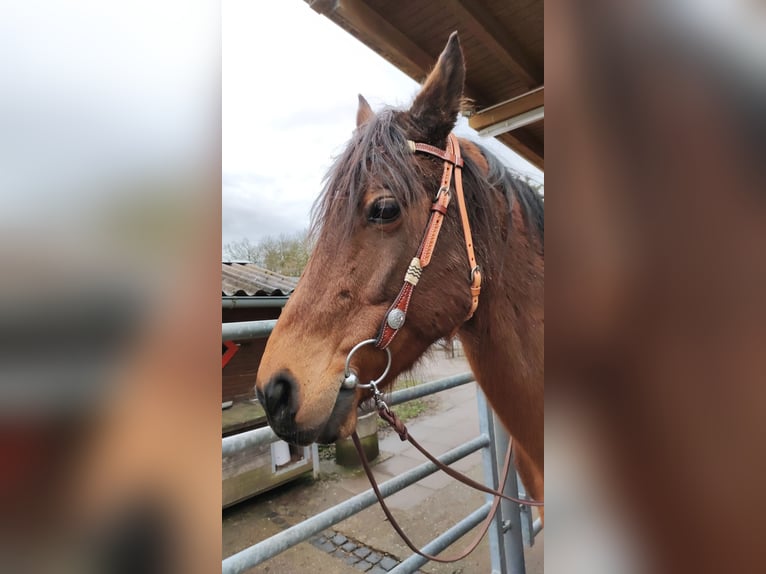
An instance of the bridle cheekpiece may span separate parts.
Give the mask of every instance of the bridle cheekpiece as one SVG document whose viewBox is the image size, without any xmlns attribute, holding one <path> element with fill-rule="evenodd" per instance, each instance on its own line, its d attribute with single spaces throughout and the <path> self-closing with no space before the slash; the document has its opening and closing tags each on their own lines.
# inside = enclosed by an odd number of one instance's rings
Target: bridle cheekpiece
<svg viewBox="0 0 766 574">
<path fill-rule="evenodd" d="M 482 277 L 480 267 L 476 261 L 462 183 L 462 168 L 464 164 L 457 138 L 454 134 L 449 133 L 446 150 L 424 143 L 407 140 L 407 146 L 412 153 L 424 153 L 443 159 L 444 165 L 442 177 L 430 210 L 431 214 L 416 255 L 411 261 L 405 274 L 403 285 L 394 301 L 385 314 L 376 338 L 364 341 L 353 348 L 347 356 L 343 388 L 353 388 L 358 385 L 364 388 L 372 388 L 376 399 L 376 404 L 380 400 L 377 385 L 386 375 L 391 362 L 389 346 L 395 336 L 404 325 L 412 294 L 420 279 L 425 268 L 429 265 L 452 195 L 451 189 L 454 174 L 454 189 L 457 199 L 469 265 L 469 272 L 468 276 L 471 301 L 470 309 L 464 323 L 472 317 L 477 307 L 481 289 Z M 371 343 L 377 348 L 387 352 L 388 366 L 384 374 L 369 385 L 360 385 L 357 376 L 350 369 L 349 363 L 352 355 L 361 347 Z"/>
<path fill-rule="evenodd" d="M 476 262 L 470 226 L 466 208 L 462 182 L 462 172 L 463 162 L 458 141 L 454 133 L 448 136 L 446 151 L 428 144 L 407 140 L 408 147 L 413 153 L 422 152 L 444 160 L 443 176 L 431 207 L 431 215 L 416 255 L 411 261 L 406 272 L 403 285 L 398 295 L 384 316 L 376 341 L 375 346 L 380 349 L 386 349 L 404 324 L 412 294 L 424 270 L 428 266 L 440 232 L 442 224 L 452 197 L 451 186 L 454 174 L 454 187 L 461 219 L 469 266 L 468 276 L 471 295 L 471 306 L 465 321 L 472 317 L 478 305 L 482 279 L 480 269 Z"/>
</svg>

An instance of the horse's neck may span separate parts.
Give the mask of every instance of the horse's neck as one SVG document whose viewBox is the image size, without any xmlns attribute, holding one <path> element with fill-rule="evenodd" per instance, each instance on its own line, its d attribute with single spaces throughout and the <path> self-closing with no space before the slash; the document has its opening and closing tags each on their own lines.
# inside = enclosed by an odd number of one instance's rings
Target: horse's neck
<svg viewBox="0 0 766 574">
<path fill-rule="evenodd" d="M 525 242 L 526 250 L 520 245 L 510 245 L 504 256 L 489 269 L 475 316 L 460 330 L 460 338 L 477 381 L 510 433 L 534 452 L 533 459 L 542 455 L 544 384 L 544 265 L 541 257 L 530 250 L 529 244 Z"/>
<path fill-rule="evenodd" d="M 544 392 L 543 352 L 542 345 L 525 340 L 523 335 L 517 332 L 510 326 L 502 326 L 488 322 L 486 326 L 482 325 L 474 329 L 465 331 L 461 336 L 466 355 L 476 379 L 490 403 L 510 432 L 524 443 L 531 439 L 529 435 L 542 432 Z M 542 335 L 534 334 L 534 338 L 543 339 Z M 505 328 L 510 332 L 502 333 Z"/>
</svg>

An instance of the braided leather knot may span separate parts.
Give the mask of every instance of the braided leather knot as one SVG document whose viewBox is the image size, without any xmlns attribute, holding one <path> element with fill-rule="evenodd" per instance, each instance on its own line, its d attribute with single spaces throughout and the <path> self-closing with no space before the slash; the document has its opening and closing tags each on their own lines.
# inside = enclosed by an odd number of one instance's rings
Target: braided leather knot
<svg viewBox="0 0 766 574">
<path fill-rule="evenodd" d="M 399 436 L 401 441 L 406 441 L 408 438 L 408 430 L 403 421 L 397 417 L 395 413 L 386 407 L 380 408 L 379 413 L 382 418 L 392 427 Z"/>
</svg>

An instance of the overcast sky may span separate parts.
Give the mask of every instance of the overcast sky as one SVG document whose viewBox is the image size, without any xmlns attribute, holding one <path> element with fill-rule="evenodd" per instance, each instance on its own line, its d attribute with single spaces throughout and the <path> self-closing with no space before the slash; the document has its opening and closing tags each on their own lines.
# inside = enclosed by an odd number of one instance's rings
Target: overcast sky
<svg viewBox="0 0 766 574">
<path fill-rule="evenodd" d="M 265 236 L 297 231 L 308 226 L 311 205 L 320 190 L 322 178 L 335 156 L 340 152 L 354 129 L 358 93 L 363 93 L 375 110 L 385 105 L 407 107 L 418 90 L 418 84 L 349 34 L 324 17 L 317 14 L 302 0 L 287 0 L 268 3 L 268 17 L 264 13 L 264 4 L 250 0 L 222 0 L 222 79 L 223 83 L 222 148 L 223 175 L 222 220 L 222 244 L 246 237 L 255 241 Z M 483 142 L 499 152 L 509 165 L 541 181 L 543 177 L 539 170 L 495 140 L 489 139 Z M 465 125 L 458 131 L 464 134 L 473 131 Z"/>
</svg>

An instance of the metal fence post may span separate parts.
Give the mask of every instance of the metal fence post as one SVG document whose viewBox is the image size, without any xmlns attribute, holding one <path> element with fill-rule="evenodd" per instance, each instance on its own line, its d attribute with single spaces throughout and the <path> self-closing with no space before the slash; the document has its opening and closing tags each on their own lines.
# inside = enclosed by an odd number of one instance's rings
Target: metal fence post
<svg viewBox="0 0 766 574">
<path fill-rule="evenodd" d="M 489 539 L 492 574 L 525 574 L 524 550 L 520 512 L 516 504 L 509 501 L 503 500 L 489 530 Z M 495 417 L 484 395 L 477 385 L 477 401 L 479 412 L 480 431 L 490 437 L 490 446 L 483 450 L 483 462 L 485 478 L 492 480 L 492 487 L 497 485 L 508 447 L 509 437 L 502 425 Z M 511 471 L 505 486 L 504 493 L 518 497 L 518 484 L 515 472 Z M 493 500 L 491 495 L 487 495 L 489 501 Z"/>
<path fill-rule="evenodd" d="M 522 530 L 522 538 L 525 546 L 530 548 L 534 545 L 535 539 L 535 535 L 532 516 L 532 507 L 525 505 L 520 508 L 520 514 Z M 519 494 L 521 498 L 526 498 L 526 490 L 517 473 L 516 474 L 517 482 Z"/>
</svg>

